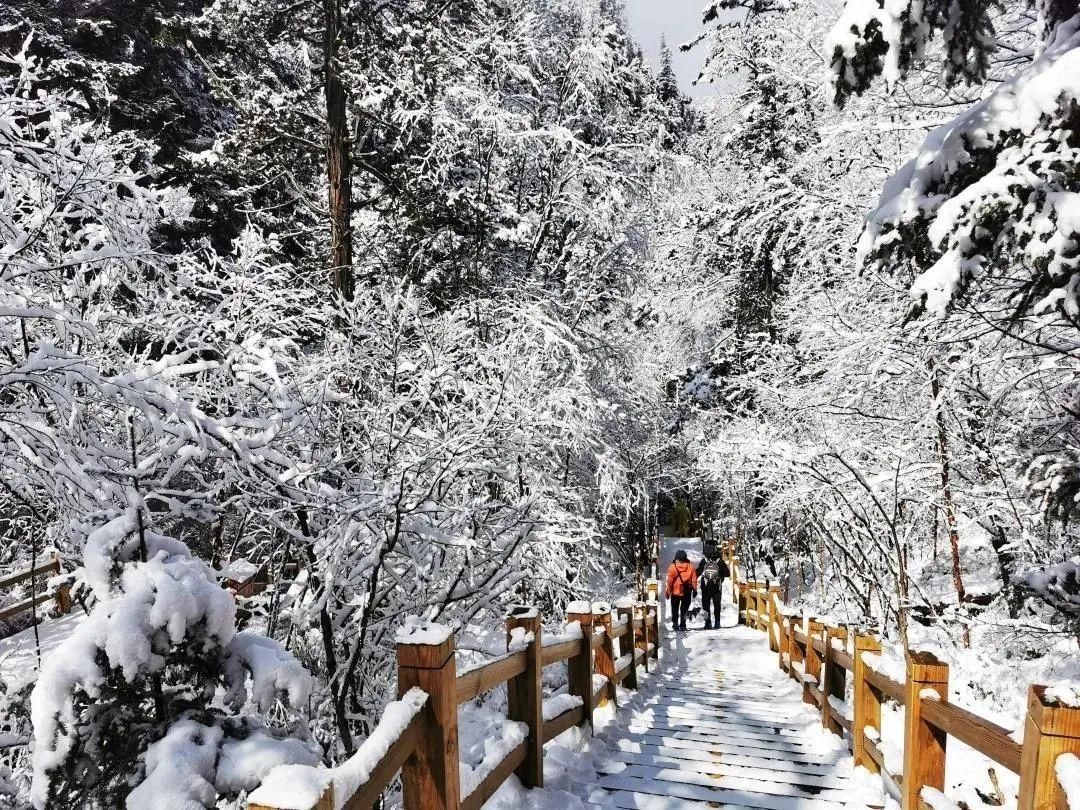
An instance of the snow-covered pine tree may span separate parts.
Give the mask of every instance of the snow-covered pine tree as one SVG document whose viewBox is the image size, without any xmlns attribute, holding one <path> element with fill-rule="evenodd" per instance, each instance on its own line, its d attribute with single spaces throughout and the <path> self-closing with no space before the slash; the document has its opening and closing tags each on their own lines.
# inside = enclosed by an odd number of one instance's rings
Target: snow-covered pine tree
<svg viewBox="0 0 1080 810">
<path fill-rule="evenodd" d="M 36 808 L 61 806 L 103 808 L 215 807 L 219 797 L 253 789 L 274 764 L 316 764 L 322 756 L 319 746 L 308 740 L 304 719 L 281 709 L 305 710 L 313 682 L 305 670 L 278 642 L 256 634 L 236 631 L 236 604 L 205 563 L 195 558 L 183 543 L 155 532 L 146 509 L 133 490 L 131 507 L 118 513 L 105 512 L 86 537 L 82 576 L 95 602 L 89 615 L 46 661 L 30 697 L 35 740 L 33 798 Z"/>
</svg>

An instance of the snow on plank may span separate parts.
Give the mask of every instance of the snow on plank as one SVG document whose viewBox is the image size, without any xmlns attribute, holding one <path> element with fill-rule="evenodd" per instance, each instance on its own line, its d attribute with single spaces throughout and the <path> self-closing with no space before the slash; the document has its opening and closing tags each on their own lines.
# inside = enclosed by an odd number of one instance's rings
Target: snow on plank
<svg viewBox="0 0 1080 810">
<path fill-rule="evenodd" d="M 799 774 L 788 771 L 773 770 L 768 765 L 769 760 L 759 760 L 758 766 L 724 762 L 720 757 L 712 758 L 686 759 L 676 756 L 649 754 L 640 754 L 622 751 L 609 753 L 607 760 L 621 762 L 626 764 L 693 772 L 699 774 L 720 777 L 741 777 L 756 781 L 790 785 L 802 788 L 842 790 L 851 788 L 850 778 L 828 772 L 821 774 Z"/>
<path fill-rule="evenodd" d="M 831 801 L 843 804 L 851 798 L 851 791 L 788 783 L 780 781 L 758 779 L 753 777 L 715 773 L 704 773 L 671 767 L 631 764 L 614 761 L 601 761 L 599 771 L 608 775 L 616 775 L 661 783 L 665 786 L 673 784 L 702 787 L 711 790 L 734 790 L 777 797 Z"/>
<path fill-rule="evenodd" d="M 739 753 L 727 753 L 716 751 L 703 750 L 696 746 L 678 747 L 639 742 L 628 740 L 618 740 L 613 744 L 609 744 L 609 748 L 614 747 L 612 756 L 617 756 L 617 752 L 625 752 L 635 754 L 647 754 L 685 760 L 695 760 L 765 769 L 775 771 L 792 773 L 797 781 L 799 774 L 818 776 L 826 775 L 845 779 L 852 774 L 853 769 L 850 763 L 806 763 L 783 759 L 771 759 L 757 755 L 750 751 Z"/>
<path fill-rule="evenodd" d="M 605 789 L 664 797 L 672 797 L 707 803 L 711 806 L 715 805 L 754 808 L 761 810 L 835 810 L 859 805 L 847 800 L 833 801 L 821 799 L 771 795 L 737 789 L 709 788 L 698 785 L 621 775 L 607 775 L 600 778 L 598 784 Z"/>
</svg>

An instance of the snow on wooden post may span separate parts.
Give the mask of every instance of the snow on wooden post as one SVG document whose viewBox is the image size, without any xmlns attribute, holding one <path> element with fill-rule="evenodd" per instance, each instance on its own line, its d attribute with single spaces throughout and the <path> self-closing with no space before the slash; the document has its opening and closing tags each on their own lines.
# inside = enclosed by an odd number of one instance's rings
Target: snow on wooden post
<svg viewBox="0 0 1080 810">
<path fill-rule="evenodd" d="M 843 726 L 834 718 L 830 708 L 830 697 L 834 697 L 843 703 L 846 692 L 846 670 L 836 662 L 833 640 L 838 639 L 846 646 L 849 631 L 844 627 L 826 627 L 824 638 L 825 645 L 822 713 L 823 717 L 823 726 L 828 730 L 837 735 L 843 735 Z"/>
<path fill-rule="evenodd" d="M 627 621 L 627 632 L 619 640 L 619 658 L 624 659 L 628 654 L 630 658 L 629 669 L 623 681 L 627 688 L 636 690 L 638 686 L 636 656 L 635 652 L 637 637 L 633 625 L 634 612 L 632 603 L 628 604 L 624 603 L 617 604 L 616 608 L 619 619 Z"/>
<path fill-rule="evenodd" d="M 527 749 L 525 759 L 516 771 L 523 785 L 528 788 L 543 787 L 543 700 L 541 676 L 543 667 L 542 654 L 542 631 L 539 611 L 533 607 L 520 605 L 512 607 L 506 619 L 508 650 L 524 649 L 526 659 L 526 667 L 523 673 L 507 681 L 508 715 L 510 720 L 525 723 L 528 727 Z"/>
<path fill-rule="evenodd" d="M 923 719 L 923 703 L 928 700 L 947 701 L 948 695 L 949 667 L 930 653 L 909 651 L 907 655 L 905 697 L 905 732 L 903 756 L 902 792 L 902 810 L 919 810 L 922 788 L 927 787 L 940 791 L 944 790 L 947 733 Z"/>
<path fill-rule="evenodd" d="M 568 604 L 566 619 L 567 624 L 575 622 L 579 623 L 582 635 L 582 642 L 580 651 L 567 661 L 568 681 L 568 693 L 582 699 L 584 711 L 583 721 L 592 726 L 593 691 L 592 683 L 593 669 L 593 651 L 592 647 L 593 629 L 593 616 L 590 602 L 581 601 Z"/>
<path fill-rule="evenodd" d="M 641 623 L 641 628 L 635 631 L 634 639 L 636 648 L 642 650 L 642 658 L 645 671 L 649 672 L 649 660 L 650 658 L 648 649 L 649 639 L 649 633 L 648 610 L 645 603 L 640 601 L 635 603 L 634 608 L 634 615 L 640 617 Z"/>
<path fill-rule="evenodd" d="M 435 624 L 425 624 L 412 617 L 397 632 L 398 694 L 399 700 L 414 686 L 430 695 L 424 710 L 424 729 L 417 750 L 405 763 L 402 769 L 404 810 L 459 810 L 461 803 L 460 789 L 456 674 L 454 637 L 448 628 Z"/>
<path fill-rule="evenodd" d="M 614 662 L 615 662 L 614 643 L 611 634 L 612 625 L 611 608 L 609 604 L 601 602 L 594 602 L 592 606 L 594 618 L 594 624 L 598 625 L 604 629 L 603 643 L 597 648 L 595 658 L 595 674 L 607 677 L 607 683 L 604 690 L 604 697 L 599 705 L 605 705 L 609 699 L 617 705 L 617 699 Z"/>
<path fill-rule="evenodd" d="M 770 650 L 774 652 L 780 652 L 780 646 L 779 631 L 777 627 L 777 623 L 782 621 L 782 616 L 779 609 L 779 603 L 780 585 L 774 585 L 769 587 L 766 597 L 767 603 L 767 620 Z"/>
<path fill-rule="evenodd" d="M 659 600 L 659 579 L 651 578 L 646 581 L 646 590 L 647 602 L 651 604 L 657 604 Z"/>
<path fill-rule="evenodd" d="M 819 687 L 822 677 L 822 664 L 821 657 L 814 644 L 815 640 L 821 638 L 824 630 L 824 624 L 813 617 L 809 617 L 807 621 L 803 684 L 803 701 L 813 706 L 817 705 L 811 687 Z"/>
<path fill-rule="evenodd" d="M 660 618 L 659 605 L 646 605 L 645 616 L 647 626 L 652 616 L 652 630 L 649 638 L 653 644 L 652 659 L 659 661 L 660 640 L 662 623 Z"/>
<path fill-rule="evenodd" d="M 1080 692 L 1074 688 L 1036 686 L 1029 688 L 1021 762 L 1018 810 L 1051 810 L 1056 807 L 1065 806 L 1056 770 L 1058 758 L 1064 754 L 1080 755 Z"/>
<path fill-rule="evenodd" d="M 854 641 L 853 689 L 854 715 L 852 733 L 852 746 L 855 765 L 865 767 L 874 773 L 880 772 L 878 764 L 869 754 L 866 744 L 866 729 L 870 728 L 880 736 L 882 695 L 866 680 L 867 665 L 863 660 L 863 653 L 881 654 L 881 642 L 874 636 L 857 632 Z"/>
</svg>

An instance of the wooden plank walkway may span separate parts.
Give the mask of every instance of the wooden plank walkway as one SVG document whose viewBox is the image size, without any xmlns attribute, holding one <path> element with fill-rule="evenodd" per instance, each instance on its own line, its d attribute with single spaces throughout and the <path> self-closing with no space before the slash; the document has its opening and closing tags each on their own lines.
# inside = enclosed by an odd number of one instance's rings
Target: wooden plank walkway
<svg viewBox="0 0 1080 810">
<path fill-rule="evenodd" d="M 855 774 L 850 756 L 841 742 L 821 728 L 820 715 L 801 702 L 801 692 L 778 672 L 762 672 L 760 656 L 739 655 L 750 630 L 725 626 L 723 630 L 699 631 L 666 638 L 667 664 L 630 703 L 627 719 L 603 732 L 608 754 L 598 760 L 599 781 L 590 795 L 590 806 L 636 810 L 675 810 L 724 807 L 769 810 L 831 810 L 842 807 L 882 807 L 880 788 Z M 749 637 L 760 646 L 760 634 Z"/>
</svg>

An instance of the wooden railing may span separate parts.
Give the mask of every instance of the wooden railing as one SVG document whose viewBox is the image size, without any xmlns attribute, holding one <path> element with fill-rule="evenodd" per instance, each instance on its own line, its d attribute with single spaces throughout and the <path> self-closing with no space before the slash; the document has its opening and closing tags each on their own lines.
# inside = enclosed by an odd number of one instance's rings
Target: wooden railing
<svg viewBox="0 0 1080 810">
<path fill-rule="evenodd" d="M 756 582 L 738 582 L 736 586 L 740 623 L 767 633 L 771 649 L 778 653 L 779 667 L 802 686 L 803 701 L 820 709 L 823 727 L 839 735 L 847 733 L 855 764 L 883 774 L 897 787 L 903 810 L 921 810 L 935 806 L 934 802 L 944 790 L 947 741 L 952 737 L 1020 776 L 1018 810 L 1050 810 L 1068 807 L 1054 768 L 1058 757 L 1066 753 L 1080 754 L 1080 709 L 1047 698 L 1046 686 L 1030 686 L 1023 744 L 1013 739 L 1009 730 L 948 701 L 949 666 L 928 652 L 906 651 L 903 682 L 885 672 L 880 638 L 858 630 L 827 625 L 815 618 L 789 615 L 780 601 L 778 587 Z M 901 770 L 891 772 L 881 734 L 882 706 L 891 699 L 905 710 Z M 852 699 L 848 704 L 849 682 Z"/>
<path fill-rule="evenodd" d="M 70 588 L 66 585 L 62 585 L 53 593 L 43 590 L 26 599 L 0 608 L 0 620 L 4 620 L 31 610 L 37 605 L 55 599 L 58 611 L 62 614 L 68 614 L 71 609 Z M 60 557 L 55 552 L 46 563 L 18 572 L 0 578 L 0 590 L 5 590 L 42 575 L 59 576 L 62 572 Z"/>
<path fill-rule="evenodd" d="M 311 810 L 371 808 L 401 770 L 404 810 L 478 810 L 513 772 L 526 787 L 543 787 L 543 744 L 576 725 L 591 724 L 594 708 L 608 701 L 616 702 L 616 685 L 637 689 L 639 668 L 659 665 L 659 626 L 656 602 L 617 606 L 614 613 L 606 603 L 574 603 L 566 616 L 566 633 L 554 639 L 543 640 L 539 612 L 531 607 L 512 608 L 506 620 L 508 653 L 489 662 L 457 674 L 454 635 L 433 626 L 414 633 L 415 640 L 400 635 L 396 646 L 399 702 L 389 707 L 381 722 L 354 757 L 334 769 L 306 769 L 321 792 L 310 801 Z M 458 754 L 458 706 L 506 683 L 508 719 L 528 725 L 527 738 L 494 767 L 468 795 L 461 796 Z M 544 719 L 542 669 L 566 661 L 569 693 L 577 704 L 552 718 Z M 273 803 L 275 772 L 271 772 L 248 804 L 249 810 L 296 806 L 291 798 L 284 806 Z M 294 784 L 303 775 L 291 766 L 279 775 Z M 334 796 L 348 789 L 348 797 Z"/>
</svg>

